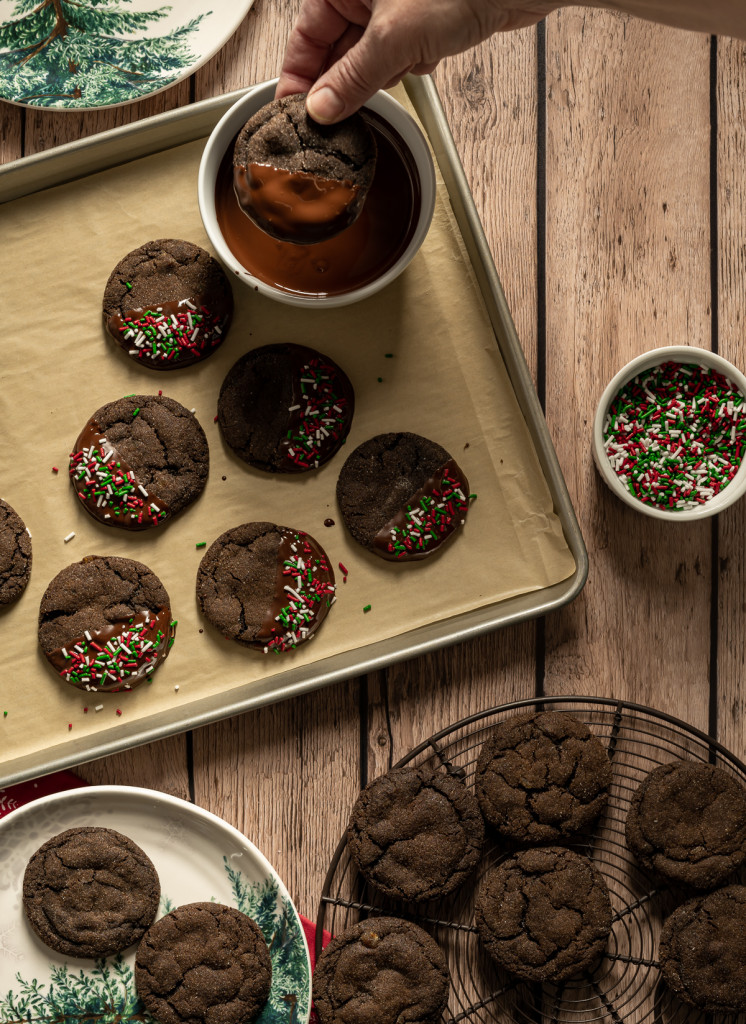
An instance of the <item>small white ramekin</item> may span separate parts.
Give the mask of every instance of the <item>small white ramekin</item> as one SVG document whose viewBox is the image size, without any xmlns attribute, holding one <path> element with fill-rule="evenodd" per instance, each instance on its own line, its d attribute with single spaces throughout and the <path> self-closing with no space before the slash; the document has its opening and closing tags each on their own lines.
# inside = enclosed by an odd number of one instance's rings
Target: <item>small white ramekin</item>
<svg viewBox="0 0 746 1024">
<path fill-rule="evenodd" d="M 208 236 L 219 258 L 240 280 L 261 294 L 286 304 L 311 309 L 326 309 L 358 302 L 383 289 L 401 273 L 415 256 L 426 236 L 432 219 L 435 201 L 435 174 L 433 162 L 427 142 L 417 123 L 398 101 L 382 90 L 377 93 L 364 105 L 388 122 L 408 146 L 418 173 L 421 197 L 419 218 L 410 242 L 394 264 L 376 279 L 354 290 L 333 295 L 301 295 L 281 290 L 251 275 L 232 253 L 221 232 L 216 215 L 215 189 L 218 170 L 226 151 L 239 131 L 254 113 L 273 99 L 277 83 L 276 79 L 255 86 L 225 113 L 208 138 L 200 163 L 198 181 L 198 200 L 201 217 Z"/>
<path fill-rule="evenodd" d="M 674 511 L 651 506 L 638 500 L 623 484 L 613 469 L 605 451 L 603 435 L 603 427 L 609 407 L 621 388 L 640 373 L 665 362 L 696 364 L 716 371 L 727 377 L 746 397 L 746 376 L 726 359 L 708 350 L 689 346 L 670 346 L 656 349 L 634 358 L 615 375 L 605 389 L 599 401 L 593 423 L 592 450 L 595 463 L 602 478 L 614 494 L 633 509 L 653 518 L 678 522 L 689 522 L 715 515 L 739 500 L 746 491 L 746 459 L 743 459 L 734 477 L 715 497 L 694 509 Z"/>
</svg>

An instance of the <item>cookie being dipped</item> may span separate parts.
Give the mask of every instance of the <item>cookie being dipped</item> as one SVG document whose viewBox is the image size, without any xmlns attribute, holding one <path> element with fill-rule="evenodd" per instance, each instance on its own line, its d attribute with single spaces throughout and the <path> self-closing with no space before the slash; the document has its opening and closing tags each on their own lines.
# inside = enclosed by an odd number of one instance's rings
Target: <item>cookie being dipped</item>
<svg viewBox="0 0 746 1024">
<path fill-rule="evenodd" d="M 374 175 L 376 160 L 376 141 L 363 116 L 358 113 L 336 124 L 322 125 L 312 120 L 306 112 L 304 93 L 273 100 L 254 114 L 240 131 L 234 146 L 233 169 L 234 190 L 241 210 L 262 230 L 276 239 L 302 245 L 316 243 L 333 237 L 354 223 L 361 211 Z"/>
</svg>

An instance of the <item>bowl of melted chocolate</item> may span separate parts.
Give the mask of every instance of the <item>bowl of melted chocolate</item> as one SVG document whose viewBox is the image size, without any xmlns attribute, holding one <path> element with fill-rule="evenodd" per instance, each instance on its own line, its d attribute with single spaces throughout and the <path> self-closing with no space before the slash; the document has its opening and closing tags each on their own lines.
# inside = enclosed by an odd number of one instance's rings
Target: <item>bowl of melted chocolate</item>
<svg viewBox="0 0 746 1024">
<path fill-rule="evenodd" d="M 242 281 L 264 295 L 292 305 L 325 308 L 358 302 L 387 286 L 413 260 L 429 229 L 435 201 L 435 172 L 427 141 L 411 115 L 387 92 L 378 92 L 355 118 L 329 128 L 306 122 L 302 98 L 274 101 L 276 80 L 255 87 L 228 110 L 208 138 L 200 165 L 198 193 L 202 221 L 219 258 Z M 308 134 L 318 153 L 295 155 L 295 137 Z"/>
</svg>

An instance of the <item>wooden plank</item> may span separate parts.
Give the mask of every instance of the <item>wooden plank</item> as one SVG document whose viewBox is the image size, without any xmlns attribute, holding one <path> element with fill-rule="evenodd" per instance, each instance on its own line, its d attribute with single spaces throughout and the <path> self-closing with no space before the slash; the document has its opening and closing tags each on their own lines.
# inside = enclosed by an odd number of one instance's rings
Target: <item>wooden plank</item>
<svg viewBox="0 0 746 1024">
<path fill-rule="evenodd" d="M 186 754 L 186 736 L 180 735 L 119 753 L 75 768 L 75 773 L 93 785 L 121 785 L 141 787 L 160 791 L 188 800 L 190 796 L 189 773 Z"/>
<path fill-rule="evenodd" d="M 626 697 L 675 712 L 699 727 L 707 728 L 708 702 L 711 525 L 704 523 L 675 525 L 652 521 L 619 502 L 601 482 L 592 464 L 590 440 L 594 408 L 608 379 L 636 353 L 667 344 L 710 345 L 709 197 L 709 39 L 610 13 L 567 8 L 547 21 L 546 403 L 548 423 L 590 553 L 589 581 L 578 600 L 548 618 L 545 691 Z"/>
<path fill-rule="evenodd" d="M 0 101 L 0 164 L 22 157 L 22 145 L 24 114 L 24 109 L 6 102 Z"/>
</svg>

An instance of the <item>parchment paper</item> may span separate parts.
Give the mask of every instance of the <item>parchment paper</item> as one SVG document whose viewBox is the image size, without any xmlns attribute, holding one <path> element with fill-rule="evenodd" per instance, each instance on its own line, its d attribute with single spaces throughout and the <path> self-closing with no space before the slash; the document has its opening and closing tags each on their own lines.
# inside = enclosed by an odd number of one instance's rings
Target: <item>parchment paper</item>
<svg viewBox="0 0 746 1024">
<path fill-rule="evenodd" d="M 103 334 L 100 302 L 109 272 L 124 254 L 152 238 L 181 237 L 210 248 L 198 213 L 196 186 L 203 141 L 193 142 L 5 205 L 1 210 L 0 291 L 3 331 L 0 370 L 0 495 L 22 516 L 33 537 L 33 571 L 27 591 L 17 604 L 0 613 L 0 765 L 29 754 L 40 769 L 70 748 L 84 761 L 86 751 L 115 742 L 124 730 L 136 743 L 155 722 L 187 723 L 198 700 L 221 693 L 229 705 L 239 686 L 498 601 L 568 579 L 575 566 L 500 355 L 443 184 L 439 179 L 435 218 L 423 248 L 403 275 L 383 292 L 361 304 L 319 314 L 274 303 L 235 281 L 236 316 L 227 341 L 203 365 L 162 373 L 137 366 Z M 88 554 L 128 555 L 151 566 L 167 588 L 178 627 L 172 652 L 147 685 L 121 694 L 86 694 L 59 681 L 38 650 L 36 635 L 40 597 L 57 571 Z M 98 407 L 125 394 L 160 391 L 194 410 L 208 437 L 212 462 L 207 487 L 197 503 L 163 527 L 141 535 L 99 525 L 81 508 L 68 479 L 68 455 L 81 427 Z M 265 656 L 227 641 L 199 616 L 194 578 L 204 550 L 222 531 L 251 520 L 267 520 L 309 532 L 325 547 L 335 568 L 341 561 L 350 572 L 346 584 L 338 571 L 337 601 L 314 640 L 289 654 Z M 301 342 L 328 354 L 346 370 L 355 388 L 357 410 L 346 446 L 321 470 L 301 476 L 266 475 L 245 466 L 224 444 L 214 419 L 219 385 L 234 362 L 253 346 L 284 341 Z M 462 466 L 476 495 L 464 528 L 439 554 L 419 563 L 391 564 L 368 554 L 347 535 L 336 507 L 335 484 L 346 454 L 375 433 L 404 430 L 420 433 L 442 444 Z"/>
</svg>

